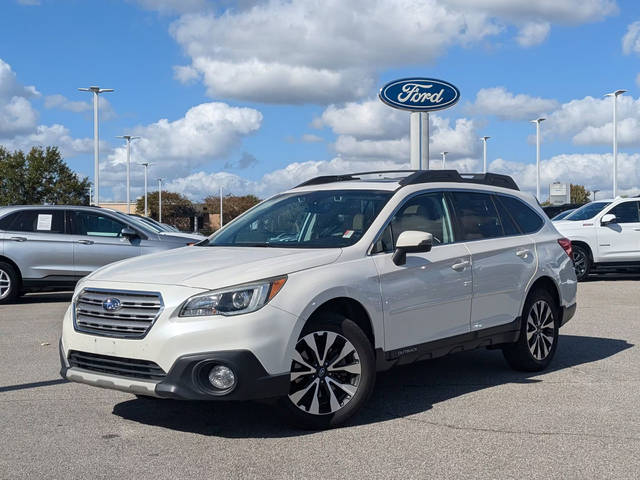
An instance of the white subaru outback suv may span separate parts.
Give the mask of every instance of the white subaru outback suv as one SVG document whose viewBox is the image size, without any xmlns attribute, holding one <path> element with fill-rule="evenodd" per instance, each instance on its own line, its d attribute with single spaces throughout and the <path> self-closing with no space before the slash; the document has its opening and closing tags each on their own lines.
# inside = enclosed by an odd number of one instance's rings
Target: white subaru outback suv
<svg viewBox="0 0 640 480">
<path fill-rule="evenodd" d="M 578 281 L 586 279 L 591 272 L 623 269 L 628 268 L 640 268 L 640 198 L 619 198 L 612 200 L 601 200 L 589 203 L 578 209 L 561 221 L 554 222 L 554 226 L 565 236 L 571 240 L 573 249 L 573 257 Z"/>
<path fill-rule="evenodd" d="M 196 246 L 119 262 L 100 268 L 79 283 L 64 319 L 60 345 L 61 375 L 71 381 L 153 397 L 206 400 L 236 400 L 276 398 L 295 423 L 307 428 L 325 428 L 340 424 L 361 408 L 373 389 L 377 370 L 478 347 L 501 348 L 508 363 L 517 370 L 538 371 L 548 366 L 558 346 L 558 329 L 573 316 L 576 308 L 576 282 L 569 241 L 562 238 L 531 196 L 520 192 L 512 178 L 493 174 L 462 175 L 452 170 L 407 172 L 377 172 L 315 178 L 257 205 Z"/>
</svg>

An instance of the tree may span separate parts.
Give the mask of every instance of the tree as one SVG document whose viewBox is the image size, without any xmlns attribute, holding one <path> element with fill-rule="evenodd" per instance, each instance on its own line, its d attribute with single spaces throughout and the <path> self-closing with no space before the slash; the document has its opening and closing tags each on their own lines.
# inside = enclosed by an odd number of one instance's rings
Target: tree
<svg viewBox="0 0 640 480">
<path fill-rule="evenodd" d="M 231 195 L 223 196 L 223 222 L 226 224 L 247 210 L 262 201 L 254 195 L 235 196 Z M 207 205 L 209 213 L 220 213 L 220 196 L 209 196 L 204 199 L 204 203 Z"/>
<path fill-rule="evenodd" d="M 88 190 L 90 183 L 87 177 L 81 178 L 69 168 L 63 159 L 57 147 L 33 147 L 26 156 L 22 151 L 17 150 L 12 153 L 0 146 L 0 205 L 21 204 L 65 204 L 69 205 L 88 204 Z"/>
<path fill-rule="evenodd" d="M 580 185 L 576 185 L 570 184 L 570 197 L 571 203 L 576 204 L 584 204 L 590 202 L 590 196 L 591 192 L 588 191 L 584 186 Z"/>
<path fill-rule="evenodd" d="M 196 211 L 192 202 L 185 196 L 175 192 L 171 192 L 162 190 L 162 222 L 170 224 L 175 226 L 182 230 L 186 230 L 190 228 L 190 219 L 195 215 Z M 158 191 L 148 192 L 148 212 L 151 217 L 158 220 L 159 215 L 159 200 Z M 136 203 L 136 209 L 138 213 L 144 213 L 144 197 L 140 197 Z"/>
</svg>

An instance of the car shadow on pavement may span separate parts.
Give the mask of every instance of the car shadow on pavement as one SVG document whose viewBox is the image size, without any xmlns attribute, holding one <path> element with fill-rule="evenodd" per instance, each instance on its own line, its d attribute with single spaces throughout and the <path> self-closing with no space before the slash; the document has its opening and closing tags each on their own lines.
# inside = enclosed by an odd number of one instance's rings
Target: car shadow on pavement
<svg viewBox="0 0 640 480">
<path fill-rule="evenodd" d="M 69 291 L 67 292 L 45 292 L 31 293 L 24 295 L 20 297 L 15 300 L 14 304 L 18 305 L 23 304 L 49 303 L 52 302 L 63 302 L 70 303 L 72 298 L 73 292 Z"/>
<path fill-rule="evenodd" d="M 634 346 L 625 340 L 567 335 L 561 335 L 558 351 L 549 369 L 540 373 L 517 372 L 509 368 L 499 351 L 476 350 L 400 367 L 379 373 L 375 390 L 369 402 L 346 426 L 362 425 L 386 421 L 428 411 L 435 404 L 476 391 L 505 384 L 543 382 L 549 373 L 601 360 L 617 354 Z M 135 399 L 114 405 L 113 413 L 125 419 L 143 424 L 204 435 L 232 438 L 274 438 L 296 436 L 312 433 L 291 428 L 275 406 L 261 402 L 196 402 L 150 399 Z"/>
</svg>

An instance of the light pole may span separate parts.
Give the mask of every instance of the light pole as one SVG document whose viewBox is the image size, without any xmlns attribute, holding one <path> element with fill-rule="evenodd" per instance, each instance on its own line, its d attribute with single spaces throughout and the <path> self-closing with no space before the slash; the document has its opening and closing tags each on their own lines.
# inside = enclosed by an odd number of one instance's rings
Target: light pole
<svg viewBox="0 0 640 480">
<path fill-rule="evenodd" d="M 220 205 L 220 228 L 222 228 L 223 224 L 223 205 L 222 186 L 219 187 Z"/>
<path fill-rule="evenodd" d="M 622 94 L 628 90 L 621 89 L 607 94 L 605 96 L 613 97 L 613 198 L 617 198 L 617 97 Z"/>
<path fill-rule="evenodd" d="M 158 220 L 161 224 L 162 220 L 162 184 L 163 178 L 158 178 L 158 188 L 159 200 L 158 198 L 159 204 L 159 213 Z"/>
<path fill-rule="evenodd" d="M 128 135 L 124 135 L 122 136 L 118 136 L 115 138 L 122 138 L 126 140 L 127 155 L 126 176 L 126 197 L 127 209 L 129 214 L 131 213 L 130 204 L 130 155 L 131 139 L 138 139 L 141 137 Z"/>
<path fill-rule="evenodd" d="M 442 159 L 442 169 L 445 169 L 446 161 L 446 154 L 450 152 L 444 151 L 442 153 L 441 151 Z"/>
<path fill-rule="evenodd" d="M 487 173 L 487 140 L 492 137 L 488 136 L 484 136 L 480 138 L 483 142 L 483 173 Z"/>
<path fill-rule="evenodd" d="M 536 124 L 536 197 L 540 202 L 540 140 L 541 142 L 540 133 L 540 123 L 546 119 L 544 117 L 540 117 L 534 120 L 531 120 L 531 122 Z"/>
<path fill-rule="evenodd" d="M 99 206 L 99 145 L 98 112 L 99 108 L 98 103 L 99 94 L 104 93 L 111 92 L 115 89 L 102 89 L 97 86 L 92 86 L 88 88 L 78 88 L 79 91 L 93 92 L 94 127 L 94 177 L 95 193 L 94 205 Z"/>
<path fill-rule="evenodd" d="M 143 162 L 138 164 L 144 166 L 144 217 L 148 216 L 148 168 L 151 164 L 148 162 Z"/>
<path fill-rule="evenodd" d="M 593 191 L 593 201 L 597 200 L 596 199 L 596 194 L 601 190 L 595 189 Z"/>
</svg>

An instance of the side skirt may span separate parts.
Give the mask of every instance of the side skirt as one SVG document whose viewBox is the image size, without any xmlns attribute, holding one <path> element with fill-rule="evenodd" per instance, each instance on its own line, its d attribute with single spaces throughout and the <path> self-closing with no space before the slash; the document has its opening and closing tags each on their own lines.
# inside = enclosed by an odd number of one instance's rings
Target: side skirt
<svg viewBox="0 0 640 480">
<path fill-rule="evenodd" d="M 453 353 L 471 350 L 483 347 L 493 348 L 503 344 L 516 342 L 520 336 L 521 317 L 517 317 L 514 321 L 507 324 L 467 333 L 455 336 L 384 352 L 381 348 L 376 350 L 376 362 L 378 371 L 386 370 L 397 365 L 403 365 L 415 362 L 444 356 Z"/>
</svg>

